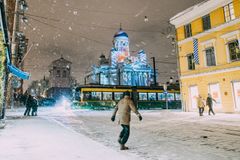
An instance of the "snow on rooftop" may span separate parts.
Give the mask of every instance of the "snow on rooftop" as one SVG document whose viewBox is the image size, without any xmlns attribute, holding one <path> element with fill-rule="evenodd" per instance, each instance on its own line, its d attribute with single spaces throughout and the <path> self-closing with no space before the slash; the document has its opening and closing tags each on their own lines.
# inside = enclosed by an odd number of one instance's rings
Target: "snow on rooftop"
<svg viewBox="0 0 240 160">
<path fill-rule="evenodd" d="M 196 8 L 197 8 L 206 3 L 209 1 L 212 1 L 210 0 L 206 0 L 193 6 L 188 8 L 185 10 L 175 15 L 175 16 L 170 19 L 170 21 L 171 21 L 180 17 L 190 12 Z"/>
<path fill-rule="evenodd" d="M 228 4 L 229 3 L 233 1 L 231 0 L 206 0 L 193 6 L 177 14 L 170 19 L 171 24 L 175 25 L 177 27 L 184 25 L 191 22 L 192 21 L 209 13 L 218 8 Z"/>
</svg>

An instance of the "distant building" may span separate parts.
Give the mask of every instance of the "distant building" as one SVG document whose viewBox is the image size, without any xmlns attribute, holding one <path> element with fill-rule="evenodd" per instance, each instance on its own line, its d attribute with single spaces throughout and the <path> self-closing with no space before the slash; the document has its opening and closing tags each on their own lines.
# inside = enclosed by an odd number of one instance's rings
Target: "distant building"
<svg viewBox="0 0 240 160">
<path fill-rule="evenodd" d="M 31 85 L 28 87 L 27 92 L 31 94 L 32 96 L 41 97 L 47 97 L 47 91 L 49 88 L 49 79 L 44 76 L 43 79 L 34 81 L 32 81 Z"/>
<path fill-rule="evenodd" d="M 70 97 L 71 95 L 71 88 L 75 81 L 71 75 L 71 66 L 72 62 L 68 61 L 62 57 L 61 58 L 54 61 L 53 61 L 49 67 L 50 76 L 49 77 L 49 88 L 47 93 L 48 97 L 51 97 L 57 99 L 61 97 L 61 96 Z"/>
<path fill-rule="evenodd" d="M 112 49 L 111 49 L 109 58 L 102 54 L 99 58 L 99 64 L 92 66 L 92 70 L 86 75 L 85 79 L 85 83 L 91 84 L 104 85 L 115 85 L 136 86 L 150 86 L 153 82 L 153 78 L 154 74 L 152 67 L 148 64 L 147 60 L 147 56 L 144 50 L 140 50 L 135 56 L 130 56 L 129 45 L 129 39 L 127 33 L 120 29 L 114 36 Z"/>
<path fill-rule="evenodd" d="M 214 109 L 219 112 L 240 112 L 240 32 L 239 28 L 240 24 L 240 0 L 208 0 L 194 6 L 178 14 L 170 19 L 171 24 L 175 25 L 177 33 L 177 37 L 179 53 L 180 74 L 181 84 L 181 89 L 184 107 L 186 111 L 192 111 L 197 110 L 197 100 L 196 98 L 199 94 L 206 98 L 209 92 L 218 103 L 214 103 Z"/>
</svg>

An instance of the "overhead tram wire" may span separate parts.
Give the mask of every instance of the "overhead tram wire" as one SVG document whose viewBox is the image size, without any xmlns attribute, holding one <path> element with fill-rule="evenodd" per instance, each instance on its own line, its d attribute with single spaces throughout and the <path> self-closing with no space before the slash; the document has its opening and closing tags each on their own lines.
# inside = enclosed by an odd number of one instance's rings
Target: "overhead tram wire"
<svg viewBox="0 0 240 160">
<path fill-rule="evenodd" d="M 165 61 L 157 60 L 154 62 L 158 63 L 169 64 L 177 64 L 177 62 L 173 62 Z"/>
<path fill-rule="evenodd" d="M 64 20 L 64 21 L 59 19 L 44 17 L 45 16 L 40 16 L 32 14 L 25 14 L 30 18 L 35 17 L 51 21 L 56 22 L 63 24 L 66 24 L 62 22 L 64 22 L 68 23 L 68 22 Z M 117 27 L 111 27 L 107 26 L 97 25 L 92 24 L 90 25 L 80 23 L 76 23 L 75 21 L 75 24 L 79 26 L 89 27 L 93 27 L 106 29 L 115 31 Z M 149 33 L 159 33 L 163 35 L 164 35 L 166 34 L 162 31 L 150 31 L 140 30 L 136 30 L 128 28 L 124 28 L 125 31 L 134 32 Z"/>
<path fill-rule="evenodd" d="M 27 17 L 31 18 L 32 17 L 43 18 L 41 19 L 49 20 L 55 22 L 61 23 L 62 24 L 66 24 L 61 22 L 64 22 L 59 19 L 51 18 L 50 18 L 42 16 L 35 15 L 33 14 L 26 13 L 24 14 L 28 16 Z M 91 24 L 91 25 L 84 24 L 78 23 L 74 23 L 79 26 L 92 27 L 101 28 L 111 30 L 116 30 L 117 27 L 113 27 L 98 25 Z M 164 36 L 167 36 L 165 35 L 167 34 L 162 31 L 152 31 L 136 30 L 128 28 L 125 28 L 124 26 L 124 30 L 129 32 L 133 32 L 148 33 L 159 33 Z M 205 31 L 197 33 L 197 34 L 202 33 L 212 33 L 211 29 L 206 31 Z M 216 33 L 222 33 L 222 31 L 213 31 Z M 67 24 L 67 21 L 63 21 L 66 22 Z M 180 34 L 182 35 L 185 33 Z"/>
<path fill-rule="evenodd" d="M 44 19 L 53 21 L 58 22 L 62 21 L 59 19 L 52 18 L 41 16 L 28 13 L 23 13 L 28 16 L 36 17 Z"/>
<path fill-rule="evenodd" d="M 106 46 L 108 46 L 109 48 L 110 45 L 94 39 L 89 38 L 83 35 L 78 35 L 80 34 L 77 35 L 71 32 L 65 30 L 56 26 L 42 21 L 34 18 L 32 17 L 28 17 L 31 19 L 35 21 L 50 27 L 56 29 L 63 31 L 65 33 L 66 33 L 76 36 L 74 37 L 79 37 L 84 38 L 90 41 L 92 41 L 99 44 Z"/>
</svg>

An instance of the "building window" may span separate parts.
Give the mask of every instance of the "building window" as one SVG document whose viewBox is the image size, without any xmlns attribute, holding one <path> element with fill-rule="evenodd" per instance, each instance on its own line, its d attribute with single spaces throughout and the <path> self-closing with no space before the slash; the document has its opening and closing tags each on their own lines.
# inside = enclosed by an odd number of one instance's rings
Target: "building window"
<svg viewBox="0 0 240 160">
<path fill-rule="evenodd" d="M 210 15 L 209 14 L 203 17 L 202 16 L 203 28 L 204 31 L 212 28 L 211 27 Z"/>
<path fill-rule="evenodd" d="M 187 54 L 188 68 L 190 70 L 195 70 L 194 54 L 193 56 L 193 54 L 189 54 L 188 56 Z"/>
<path fill-rule="evenodd" d="M 63 74 L 63 78 L 66 78 L 67 77 L 67 73 L 64 69 Z"/>
<path fill-rule="evenodd" d="M 240 60 L 240 56 L 239 41 L 237 40 L 236 40 L 229 42 L 228 45 L 230 60 L 233 61 L 239 61 Z"/>
<path fill-rule="evenodd" d="M 225 6 L 224 5 L 224 9 L 225 21 L 228 22 L 235 19 L 236 18 L 234 12 L 234 8 L 233 3 L 231 3 L 229 4 Z"/>
<path fill-rule="evenodd" d="M 60 77 L 60 70 L 57 70 L 57 72 L 56 77 Z"/>
<path fill-rule="evenodd" d="M 215 48 L 211 47 L 209 48 L 208 48 L 205 50 L 206 54 L 206 65 L 209 66 L 216 66 L 216 62 L 215 58 L 214 49 Z"/>
<path fill-rule="evenodd" d="M 188 24 L 184 26 L 185 36 L 185 38 L 191 37 L 192 35 L 192 33 L 191 24 Z"/>
</svg>

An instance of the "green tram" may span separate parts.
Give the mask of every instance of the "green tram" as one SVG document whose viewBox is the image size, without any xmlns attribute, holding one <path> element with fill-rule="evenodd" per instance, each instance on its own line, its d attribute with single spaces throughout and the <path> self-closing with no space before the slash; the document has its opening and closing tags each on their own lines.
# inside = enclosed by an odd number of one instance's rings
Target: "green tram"
<svg viewBox="0 0 240 160">
<path fill-rule="evenodd" d="M 120 86 L 115 86 L 95 85 L 97 86 L 92 85 L 90 86 L 86 85 L 84 86 L 80 86 L 76 88 L 75 93 L 75 100 L 72 107 L 79 108 L 92 109 L 97 110 L 101 110 L 110 109 L 114 107 L 123 96 L 123 92 L 127 91 L 131 92 L 132 98 L 136 106 L 140 109 L 181 109 L 181 104 L 179 87 L 176 85 L 172 85 L 168 86 L 168 89 L 165 93 L 162 86 L 152 87 L 142 87 Z"/>
</svg>

